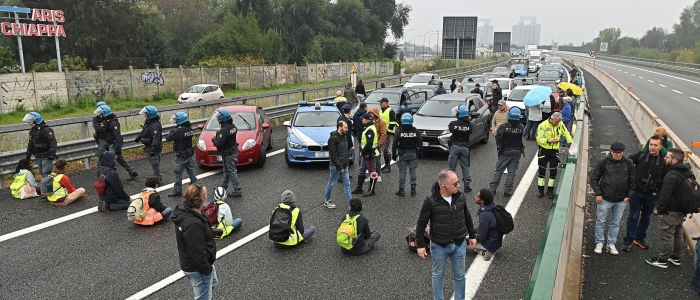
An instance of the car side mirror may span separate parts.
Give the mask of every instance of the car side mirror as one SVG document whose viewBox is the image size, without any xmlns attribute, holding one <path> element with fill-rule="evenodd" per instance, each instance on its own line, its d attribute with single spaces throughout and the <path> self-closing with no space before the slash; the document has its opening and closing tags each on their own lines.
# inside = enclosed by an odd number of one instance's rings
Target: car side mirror
<svg viewBox="0 0 700 300">
<path fill-rule="evenodd" d="M 198 129 L 203 130 L 204 126 L 203 124 L 199 124 L 197 127 Z"/>
<path fill-rule="evenodd" d="M 284 121 L 283 124 L 284 125 L 282 126 L 291 127 L 291 122 L 289 121 Z"/>
<path fill-rule="evenodd" d="M 266 129 L 270 128 L 270 124 L 266 123 L 263 123 L 262 126 L 263 129 Z"/>
<path fill-rule="evenodd" d="M 412 104 L 410 100 L 405 100 L 407 101 L 404 101 L 403 105 L 406 106 Z"/>
<path fill-rule="evenodd" d="M 508 100 L 508 97 L 506 96 L 504 96 L 504 100 Z"/>
<path fill-rule="evenodd" d="M 476 112 L 472 112 L 471 111 L 470 116 L 472 119 L 476 119 L 476 118 L 480 117 L 480 113 Z"/>
</svg>

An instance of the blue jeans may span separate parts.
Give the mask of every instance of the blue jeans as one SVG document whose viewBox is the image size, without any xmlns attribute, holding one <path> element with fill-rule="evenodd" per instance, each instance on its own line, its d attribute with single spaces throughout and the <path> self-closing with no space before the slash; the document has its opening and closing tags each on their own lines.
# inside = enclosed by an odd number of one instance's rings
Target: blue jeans
<svg viewBox="0 0 700 300">
<path fill-rule="evenodd" d="M 330 167 L 330 178 L 326 188 L 325 199 L 326 201 L 330 201 L 332 189 L 339 175 L 343 182 L 343 186 L 347 202 L 349 203 L 351 198 L 352 198 L 350 181 L 349 176 L 349 168 L 347 167 L 343 168 L 343 173 L 339 172 L 335 165 L 331 164 Z"/>
<path fill-rule="evenodd" d="M 531 139 L 535 139 L 537 135 L 537 129 L 539 125 L 542 121 L 534 121 L 528 120 L 527 126 L 525 129 L 525 136 L 530 138 Z"/>
<path fill-rule="evenodd" d="M 459 162 L 462 170 L 462 179 L 465 188 L 470 186 L 471 180 L 472 182 L 469 170 L 470 163 L 469 158 L 470 152 L 468 146 L 462 146 L 453 144 L 450 148 L 448 159 L 448 170 L 455 171 L 457 166 L 457 162 Z"/>
<path fill-rule="evenodd" d="M 226 155 L 222 153 L 222 157 L 224 161 L 224 178 L 220 186 L 226 189 L 228 188 L 228 184 L 229 180 L 233 183 L 233 192 L 241 192 L 242 189 L 237 173 L 236 163 L 238 162 L 238 158 L 239 152 L 237 150 L 230 154 Z"/>
<path fill-rule="evenodd" d="M 198 272 L 184 272 L 192 287 L 194 296 L 194 300 L 207 300 L 212 299 L 213 295 L 213 291 L 218 284 L 218 279 L 216 273 L 215 268 L 212 264 L 212 272 L 208 275 L 203 275 Z"/>
<path fill-rule="evenodd" d="M 313 226 L 310 226 L 304 229 L 304 233 L 302 235 L 303 239 L 306 240 L 310 238 L 315 234 L 316 230 L 317 229 Z"/>
<path fill-rule="evenodd" d="M 192 156 L 186 157 L 182 157 L 178 154 L 176 154 L 174 169 L 175 180 L 173 190 L 174 193 L 182 193 L 182 177 L 183 171 L 186 171 L 190 179 L 190 183 L 196 183 L 197 179 L 196 175 L 194 171 L 194 165 Z"/>
<path fill-rule="evenodd" d="M 165 209 L 161 212 L 161 216 L 162 214 L 163 218 L 165 218 L 172 214 L 173 210 L 173 209 L 169 207 L 165 207 L 167 208 Z"/>
<path fill-rule="evenodd" d="M 629 202 L 629 213 L 627 221 L 627 232 L 624 239 L 625 243 L 631 244 L 635 239 L 640 240 L 646 239 L 647 232 L 650 222 L 650 217 L 657 202 L 659 197 L 652 194 L 646 194 L 635 192 Z"/>
<path fill-rule="evenodd" d="M 432 275 L 432 279 L 433 295 L 435 300 L 444 300 L 444 285 L 443 283 L 445 274 L 447 259 L 449 258 L 451 262 L 454 284 L 455 295 L 454 300 L 465 300 L 465 279 L 466 265 L 465 261 L 466 253 L 466 246 L 467 242 L 463 240 L 461 246 L 454 243 L 447 244 L 445 248 L 431 241 Z"/>
<path fill-rule="evenodd" d="M 618 236 L 620 221 L 621 218 L 627 205 L 627 202 L 609 202 L 604 200 L 599 204 L 597 204 L 597 208 L 595 230 L 595 244 L 605 243 L 605 227 L 609 216 L 610 218 L 610 224 L 607 237 L 608 244 L 615 244 Z"/>
<path fill-rule="evenodd" d="M 406 179 L 406 170 L 408 167 L 410 174 L 410 184 L 413 188 L 417 183 L 417 178 L 416 171 L 419 161 L 417 157 L 416 150 L 406 150 L 398 149 L 399 157 L 398 165 L 399 169 L 399 188 L 402 189 L 404 188 Z"/>
</svg>

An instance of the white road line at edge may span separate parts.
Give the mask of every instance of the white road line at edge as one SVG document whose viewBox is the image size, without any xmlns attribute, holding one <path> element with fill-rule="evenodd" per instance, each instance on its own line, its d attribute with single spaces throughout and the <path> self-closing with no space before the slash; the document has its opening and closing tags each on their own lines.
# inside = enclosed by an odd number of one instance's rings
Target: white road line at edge
<svg viewBox="0 0 700 300">
<path fill-rule="evenodd" d="M 684 81 L 697 84 L 700 84 L 700 82 L 679 77 L 658 72 L 652 71 L 645 69 L 617 63 L 611 62 L 607 62 L 614 65 L 623 66 L 629 68 L 638 70 L 643 71 L 654 74 L 669 77 L 675 79 Z"/>
<path fill-rule="evenodd" d="M 673 89 L 673 91 L 679 94 L 681 94 L 683 93 L 677 90 Z"/>
<path fill-rule="evenodd" d="M 666 87 L 668 87 L 662 84 L 660 84 L 658 85 L 665 88 Z"/>
<path fill-rule="evenodd" d="M 179 271 L 171 275 L 162 280 L 135 294 L 125 300 L 140 300 L 162 289 L 184 277 L 183 271 Z M 269 231 L 269 225 L 268 225 L 228 246 L 217 251 L 217 260 L 229 253 L 237 249 L 263 235 Z M 389 163 L 392 165 L 398 162 L 393 160 Z"/>
<path fill-rule="evenodd" d="M 486 261 L 479 255 L 476 256 L 465 275 L 465 299 L 473 299 L 479 287 L 491 264 L 497 256 L 495 254 L 490 261 Z M 523 202 L 528 191 L 537 173 L 538 167 L 537 160 L 537 156 L 536 154 L 531 163 L 524 174 L 513 195 L 505 208 L 515 218 L 518 212 L 519 208 Z M 454 300 L 454 293 L 451 299 Z"/>
<path fill-rule="evenodd" d="M 33 226 L 9 233 L 0 236 L 0 242 L 2 242 L 24 235 L 40 230 L 56 225 L 81 217 L 98 211 L 96 206 L 88 209 L 42 223 Z M 218 170 L 212 171 L 201 174 L 196 177 L 199 179 L 208 177 L 222 172 L 222 168 Z M 155 189 L 160 192 L 174 187 L 174 182 Z M 265 156 L 270 157 L 278 154 L 284 152 L 284 149 L 280 149 L 269 153 Z M 188 177 L 187 179 L 183 179 L 183 184 L 189 183 L 190 181 Z M 130 197 L 135 197 L 138 195 L 133 195 Z"/>
<path fill-rule="evenodd" d="M 692 99 L 696 101 L 700 102 L 700 99 L 693 97 L 689 97 Z"/>
<path fill-rule="evenodd" d="M 654 83 L 654 81 L 652 80 L 647 79 L 647 81 L 648 81 L 652 83 Z"/>
</svg>

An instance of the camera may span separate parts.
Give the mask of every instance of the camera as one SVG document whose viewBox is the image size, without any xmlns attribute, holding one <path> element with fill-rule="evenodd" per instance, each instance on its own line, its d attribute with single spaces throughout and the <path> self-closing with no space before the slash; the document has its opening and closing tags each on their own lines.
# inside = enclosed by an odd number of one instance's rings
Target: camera
<svg viewBox="0 0 700 300">
<path fill-rule="evenodd" d="M 641 183 L 642 181 L 642 192 L 646 193 L 655 192 L 657 189 L 657 187 L 654 181 L 652 180 L 651 175 L 650 173 L 646 178 L 642 178 Z"/>
</svg>

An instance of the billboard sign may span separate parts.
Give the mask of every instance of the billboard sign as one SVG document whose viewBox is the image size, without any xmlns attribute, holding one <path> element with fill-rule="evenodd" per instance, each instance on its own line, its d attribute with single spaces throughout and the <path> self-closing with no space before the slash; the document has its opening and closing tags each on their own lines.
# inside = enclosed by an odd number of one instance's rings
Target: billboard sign
<svg viewBox="0 0 700 300">
<path fill-rule="evenodd" d="M 64 11 L 60 10 L 36 9 L 0 6 L 0 12 L 4 12 L 30 14 L 31 16 L 30 20 L 34 22 L 49 22 L 49 24 L 41 23 L 27 23 L 19 22 L 19 18 L 15 18 L 16 22 L 7 21 L 0 23 L 0 31 L 6 36 L 47 36 L 66 37 L 64 26 L 57 23 L 65 23 Z"/>
</svg>

